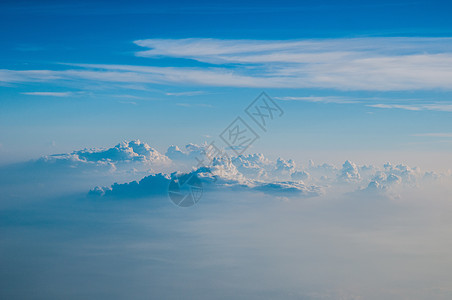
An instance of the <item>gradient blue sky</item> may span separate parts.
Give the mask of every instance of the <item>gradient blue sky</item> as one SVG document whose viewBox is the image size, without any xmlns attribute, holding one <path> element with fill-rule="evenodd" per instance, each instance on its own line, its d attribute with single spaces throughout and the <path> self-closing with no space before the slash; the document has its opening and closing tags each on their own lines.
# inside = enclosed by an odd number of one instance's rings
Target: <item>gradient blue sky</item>
<svg viewBox="0 0 452 300">
<path fill-rule="evenodd" d="M 0 10 L 0 164 L 88 147 L 110 146 L 122 140 L 141 139 L 163 152 L 168 145 L 217 140 L 218 135 L 261 92 L 265 91 L 279 103 L 285 112 L 254 145 L 252 151 L 300 159 L 339 160 L 354 158 L 359 161 L 399 159 L 407 159 L 439 166 L 450 163 L 452 144 L 452 38 L 451 4 L 446 1 L 237 1 L 220 2 L 202 1 L 64 1 L 1 1 Z"/>
</svg>

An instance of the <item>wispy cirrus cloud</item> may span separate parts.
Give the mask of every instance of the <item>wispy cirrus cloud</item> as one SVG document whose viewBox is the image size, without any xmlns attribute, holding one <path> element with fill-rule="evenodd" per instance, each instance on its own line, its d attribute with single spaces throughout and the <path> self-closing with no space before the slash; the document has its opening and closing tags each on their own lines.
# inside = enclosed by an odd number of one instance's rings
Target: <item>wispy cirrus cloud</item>
<svg viewBox="0 0 452 300">
<path fill-rule="evenodd" d="M 290 40 L 228 40 L 199 38 L 177 39 L 154 39 L 138 40 L 134 42 L 138 46 L 151 49 L 137 52 L 136 56 L 149 57 L 164 56 L 169 57 L 186 58 L 215 64 L 230 63 L 320 63 L 333 62 L 343 58 L 357 59 L 375 56 L 383 57 L 388 56 L 408 56 L 418 54 L 437 54 L 450 52 L 449 46 L 452 42 L 451 38 L 416 38 L 396 37 L 394 38 L 361 38 Z"/>
<path fill-rule="evenodd" d="M 197 107 L 212 108 L 213 106 L 209 104 L 199 103 L 176 103 L 177 106 L 188 107 Z"/>
<path fill-rule="evenodd" d="M 452 38 L 370 38 L 274 41 L 270 40 L 228 40 L 191 38 L 193 39 L 151 39 L 134 41 L 139 46 L 149 48 L 149 50 L 136 52 L 137 56 L 154 58 L 159 57 L 183 58 L 216 65 L 233 65 L 232 70 L 249 75 L 253 78 L 270 79 L 270 86 L 301 87 L 330 88 L 348 90 L 396 90 L 442 88 L 449 89 L 452 61 L 452 53 L 450 49 Z"/>
<path fill-rule="evenodd" d="M 452 133 L 446 133 L 442 132 L 444 133 L 425 133 L 415 134 L 412 136 L 423 137 L 427 137 L 448 138 L 452 138 Z"/>
<path fill-rule="evenodd" d="M 390 109 L 399 109 L 413 111 L 421 111 L 425 110 L 430 111 L 437 111 L 452 112 L 452 103 L 449 103 L 445 102 L 447 103 L 425 104 L 371 104 L 366 106 L 377 108 Z"/>
<path fill-rule="evenodd" d="M 151 39 L 134 41 L 138 45 L 148 50 L 136 52 L 136 56 L 158 59 L 162 57 L 192 60 L 203 64 L 195 67 L 186 67 L 175 61 L 169 66 L 147 66 L 104 64 L 62 64 L 68 67 L 64 70 L 0 70 L 0 83 L 66 81 L 81 81 L 138 84 L 151 84 L 227 87 L 280 88 L 313 88 L 345 90 L 393 91 L 433 89 L 452 90 L 452 38 L 363 38 L 341 39 L 291 40 L 284 41 L 264 40 L 227 40 L 192 38 L 190 39 Z M 174 96 L 179 93 L 169 93 Z"/>
<path fill-rule="evenodd" d="M 170 96 L 195 96 L 204 94 L 207 92 L 201 91 L 188 91 L 184 92 L 166 92 L 165 95 Z"/>
<path fill-rule="evenodd" d="M 285 96 L 283 97 L 273 97 L 276 99 L 284 101 L 295 101 L 330 104 L 359 104 L 378 109 L 398 109 L 412 111 L 435 111 L 452 112 L 452 102 L 447 100 L 441 101 L 432 101 L 428 102 L 422 99 L 411 98 L 407 99 L 401 98 L 390 98 L 372 97 L 368 98 L 364 97 L 357 98 L 341 96 Z"/>
<path fill-rule="evenodd" d="M 75 65 L 78 69 L 72 69 L 60 71 L 46 70 L 0 70 L 0 82 L 12 83 L 29 82 L 42 82 L 70 80 L 75 81 L 85 80 L 99 82 L 124 83 L 168 84 L 202 85 L 207 86 L 216 86 L 223 87 L 227 86 L 242 87 L 262 87 L 266 86 L 281 87 L 286 87 L 287 84 L 281 79 L 261 78 L 256 78 L 249 76 L 239 75 L 229 70 L 216 68 L 217 69 L 187 68 L 161 67 L 149 67 L 125 65 L 92 65 L 84 64 L 82 65 Z"/>
<path fill-rule="evenodd" d="M 25 92 L 21 94 L 27 95 L 38 96 L 43 96 L 60 97 L 67 97 L 73 95 L 73 93 L 71 92 Z"/>
<path fill-rule="evenodd" d="M 283 97 L 273 97 L 276 99 L 284 101 L 299 101 L 304 102 L 325 103 L 347 104 L 353 104 L 362 102 L 362 100 L 357 99 L 348 97 L 334 96 L 306 96 L 302 97 L 296 96 L 285 96 Z"/>
</svg>

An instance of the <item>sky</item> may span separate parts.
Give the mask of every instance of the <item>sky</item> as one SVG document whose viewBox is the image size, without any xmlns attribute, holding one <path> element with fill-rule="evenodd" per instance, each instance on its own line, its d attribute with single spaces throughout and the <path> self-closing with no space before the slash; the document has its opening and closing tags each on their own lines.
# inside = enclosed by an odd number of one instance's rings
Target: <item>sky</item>
<svg viewBox="0 0 452 300">
<path fill-rule="evenodd" d="M 0 8 L 0 299 L 283 299 L 451 299 L 452 156 L 452 4 L 447 1 L 140 1 L 2 1 Z"/>
<path fill-rule="evenodd" d="M 161 150 L 172 144 L 200 143 L 213 141 L 263 90 L 278 103 L 286 113 L 252 146 L 252 152 L 263 152 L 274 156 L 291 155 L 301 159 L 318 159 L 335 162 L 354 157 L 359 160 L 385 160 L 387 155 L 441 169 L 443 164 L 431 157 L 449 158 L 451 146 L 451 39 L 452 23 L 449 17 L 450 4 L 446 2 L 418 1 L 301 1 L 218 2 L 198 1 L 141 2 L 65 1 L 1 1 L 0 34 L 0 163 L 5 164 L 88 147 L 107 147 L 124 140 L 140 139 Z"/>
</svg>

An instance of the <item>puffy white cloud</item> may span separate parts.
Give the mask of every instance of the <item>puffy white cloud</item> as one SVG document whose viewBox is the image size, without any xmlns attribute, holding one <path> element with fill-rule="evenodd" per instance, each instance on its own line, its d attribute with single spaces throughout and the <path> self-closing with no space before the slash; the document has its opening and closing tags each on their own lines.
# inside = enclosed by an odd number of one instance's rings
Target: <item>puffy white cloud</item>
<svg viewBox="0 0 452 300">
<path fill-rule="evenodd" d="M 205 156 L 207 144 L 199 145 L 190 143 L 184 147 L 184 150 L 181 150 L 178 146 L 172 145 L 168 148 L 165 154 L 166 156 L 172 160 L 180 160 L 184 161 L 185 160 L 192 161 L 203 158 Z"/>
<path fill-rule="evenodd" d="M 385 190 L 394 185 L 402 183 L 403 179 L 399 176 L 394 174 L 389 174 L 379 171 L 369 183 L 367 188 L 365 189 L 372 190 Z"/>
<path fill-rule="evenodd" d="M 420 169 L 416 167 L 412 168 L 408 166 L 403 164 L 399 164 L 395 166 L 394 167 L 391 163 L 386 163 L 384 166 L 386 175 L 396 175 L 402 178 L 405 182 L 414 183 L 416 182 L 417 178 L 419 178 L 421 174 L 421 173 Z"/>
<path fill-rule="evenodd" d="M 147 144 L 143 143 L 139 140 L 120 143 L 111 148 L 105 149 L 86 149 L 74 152 L 70 155 L 77 155 L 81 160 L 98 162 L 100 161 L 123 162 L 128 161 L 157 162 L 164 162 L 169 161 L 167 157 L 161 154 Z M 63 160 L 63 157 L 59 158 Z"/>
<path fill-rule="evenodd" d="M 360 173 L 359 175 L 358 167 L 353 163 L 348 160 L 343 164 L 341 171 L 340 169 L 339 179 L 347 181 L 359 181 L 361 178 Z"/>
<path fill-rule="evenodd" d="M 138 140 L 127 142 L 122 142 L 110 148 L 95 149 L 97 148 L 80 150 L 70 153 L 45 156 L 36 161 L 39 164 L 44 164 L 65 165 L 74 167 L 91 165 L 96 166 L 101 166 L 108 165 L 114 168 L 122 164 L 138 162 L 144 165 L 155 164 L 164 164 L 170 161 L 167 157 L 145 143 Z"/>
<path fill-rule="evenodd" d="M 80 188 L 87 189 L 95 183 L 100 184 L 112 183 L 116 180 L 130 180 L 168 168 L 171 160 L 145 143 L 137 141 L 123 142 L 111 148 L 93 149 L 86 149 L 75 151 L 71 153 L 51 155 L 44 156 L 38 159 L 0 167 L 0 189 L 7 193 L 20 195 L 24 192 L 39 189 L 40 196 L 56 190 L 63 191 L 70 191 Z"/>
<path fill-rule="evenodd" d="M 217 177 L 222 180 L 229 181 L 236 181 L 242 184 L 247 183 L 247 179 L 241 174 L 231 160 L 227 158 L 214 158 L 210 171 L 212 175 Z"/>
<path fill-rule="evenodd" d="M 286 173 L 290 174 L 294 172 L 296 166 L 295 162 L 291 159 L 287 160 L 287 161 L 283 159 L 279 158 L 278 158 L 276 162 L 276 167 L 275 171 L 277 172 Z"/>
<path fill-rule="evenodd" d="M 311 160 L 307 169 L 298 168 L 294 160 L 279 158 L 275 161 L 268 160 L 264 155 L 259 153 L 232 157 L 214 157 L 206 160 L 207 144 L 200 145 L 188 144 L 182 150 L 174 145 L 169 147 L 165 156 L 149 146 L 139 141 L 123 142 L 109 149 L 96 149 L 76 151 L 70 154 L 52 156 L 41 158 L 42 162 L 55 162 L 64 163 L 68 165 L 89 164 L 97 168 L 108 167 L 113 171 L 124 162 L 137 162 L 143 166 L 171 161 L 173 169 L 177 171 L 172 176 L 179 174 L 194 174 L 201 179 L 206 188 L 248 189 L 273 194 L 279 194 L 313 196 L 340 188 L 342 192 L 365 191 L 388 192 L 393 187 L 403 184 L 413 185 L 425 178 L 435 180 L 440 177 L 434 173 L 422 173 L 420 169 L 401 164 L 394 165 L 387 163 L 381 167 L 369 165 L 359 166 L 349 160 L 345 161 L 340 169 L 330 164 L 315 165 Z M 149 196 L 159 191 L 166 194 L 167 190 L 161 187 L 165 184 L 169 185 L 170 175 L 159 174 L 147 176 L 143 182 L 130 183 L 92 190 L 90 194 L 111 195 L 128 195 L 122 190 L 131 189 L 130 197 L 146 195 L 145 189 L 150 188 Z M 199 161 L 203 161 L 206 166 L 199 168 Z M 158 182 L 159 186 L 153 187 L 154 182 Z"/>
<path fill-rule="evenodd" d="M 188 176 L 195 175 L 200 179 L 205 189 L 214 190 L 229 190 L 256 191 L 279 196 L 299 196 L 310 197 L 319 196 L 322 192 L 320 187 L 314 185 L 306 186 L 302 181 L 268 182 L 258 181 L 246 179 L 243 175 L 230 173 L 221 169 L 203 167 L 190 173 L 174 173 L 170 176 Z M 164 196 L 168 194 L 168 190 L 171 179 L 169 175 L 159 174 L 145 176 L 140 182 L 134 181 L 128 183 L 120 184 L 116 183 L 109 187 L 101 187 L 97 186 L 89 192 L 89 196 L 98 196 L 126 198 L 146 197 L 155 195 Z"/>
<path fill-rule="evenodd" d="M 256 153 L 257 154 L 242 155 L 232 158 L 232 162 L 237 168 L 241 173 L 250 178 L 255 179 L 259 179 L 268 178 L 268 174 L 269 170 L 272 166 L 270 161 L 262 154 Z"/>
<path fill-rule="evenodd" d="M 124 198 L 133 198 L 150 196 L 155 195 L 162 195 L 167 193 L 170 180 L 170 178 L 168 175 L 160 174 L 154 174 L 142 178 L 139 182 L 135 181 L 128 183 L 120 184 L 116 183 L 109 187 L 101 187 L 97 186 L 89 192 L 89 196 L 102 196 Z"/>
<path fill-rule="evenodd" d="M 231 189 L 252 190 L 280 196 L 301 196 L 310 197 L 320 195 L 321 191 L 320 187 L 314 185 L 308 186 L 301 181 L 280 181 L 276 180 L 268 181 L 257 180 L 248 178 L 238 171 L 236 166 L 231 159 L 220 157 L 216 157 L 209 166 L 202 167 L 188 173 L 184 173 L 176 172 L 170 175 L 159 174 L 155 175 L 149 175 L 138 182 L 134 181 L 129 183 L 119 184 L 116 183 L 110 187 L 96 187 L 89 192 L 89 195 L 124 197 L 128 198 L 149 196 L 157 194 L 164 195 L 168 193 L 168 189 L 170 182 L 170 178 L 174 178 L 177 176 L 196 176 L 201 180 L 205 188 L 210 189 Z M 256 164 L 269 164 L 269 161 L 261 155 L 248 155 L 248 161 L 245 157 L 235 158 L 235 162 L 241 161 L 245 165 L 253 160 Z"/>
<path fill-rule="evenodd" d="M 413 187 L 425 179 L 436 180 L 440 178 L 440 176 L 433 172 L 428 172 L 422 173 L 419 168 L 412 168 L 406 165 L 402 164 L 395 165 L 395 166 L 390 163 L 383 164 L 383 169 L 376 172 L 370 180 L 369 184 L 367 186 L 363 191 L 366 191 L 380 193 L 389 192 L 391 188 L 397 186 L 401 185 Z"/>
</svg>

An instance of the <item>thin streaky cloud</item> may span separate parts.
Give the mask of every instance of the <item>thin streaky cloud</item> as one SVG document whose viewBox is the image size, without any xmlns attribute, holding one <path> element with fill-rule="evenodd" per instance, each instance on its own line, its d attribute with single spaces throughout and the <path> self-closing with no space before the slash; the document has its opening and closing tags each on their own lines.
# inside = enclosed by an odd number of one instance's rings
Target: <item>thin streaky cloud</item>
<svg viewBox="0 0 452 300">
<path fill-rule="evenodd" d="M 423 133 L 419 134 L 414 134 L 411 136 L 422 137 L 430 137 L 447 138 L 452 138 L 452 133 Z"/>
<path fill-rule="evenodd" d="M 358 98 L 338 96 L 307 96 L 303 97 L 286 96 L 282 97 L 274 97 L 275 99 L 283 101 L 295 101 L 330 104 L 361 104 L 368 107 L 386 109 L 398 109 L 412 111 L 433 111 L 452 112 L 452 104 L 450 101 L 425 103 L 425 100 L 413 98 L 407 99 L 397 99 L 373 97 L 367 98 Z M 405 104 L 400 102 L 408 102 L 412 104 Z"/>
<path fill-rule="evenodd" d="M 137 103 L 133 101 L 118 101 L 118 103 L 125 104 L 137 105 Z"/>
<path fill-rule="evenodd" d="M 134 42 L 138 46 L 151 49 L 137 52 L 136 55 L 146 57 L 163 56 L 192 59 L 204 62 L 219 63 L 228 62 L 232 63 L 283 62 L 292 63 L 297 62 L 310 63 L 331 61 L 350 56 L 359 57 L 399 55 L 420 54 L 427 53 L 434 54 L 450 52 L 451 38 L 420 38 L 395 37 L 391 38 L 354 38 L 332 39 L 284 40 L 227 40 L 203 38 L 175 39 L 154 39 L 138 40 Z"/>
<path fill-rule="evenodd" d="M 210 39 L 146 40 L 135 41 L 137 45 L 151 49 L 137 53 L 135 55 L 154 58 L 167 57 L 188 59 L 211 64 L 195 67 L 183 67 L 174 62 L 174 66 L 148 66 L 105 64 L 82 64 L 60 63 L 70 68 L 65 70 L 0 70 L 0 82 L 10 83 L 31 82 L 77 81 L 121 83 L 151 85 L 155 84 L 197 86 L 269 88 L 315 88 L 357 91 L 400 91 L 413 90 L 452 89 L 452 38 L 358 38 L 356 39 L 343 39 L 287 41 L 229 40 Z"/>
<path fill-rule="evenodd" d="M 400 77 L 396 78 L 387 74 L 373 74 L 369 73 L 367 78 L 348 71 L 343 74 L 339 73 L 327 75 L 332 70 L 325 70 L 325 74 L 320 70 L 304 73 L 294 69 L 274 70 L 267 74 L 242 74 L 241 70 L 233 70 L 225 68 L 206 68 L 162 67 L 130 66 L 124 65 L 80 65 L 83 69 L 72 69 L 59 71 L 49 70 L 0 70 L 0 82 L 11 83 L 35 82 L 76 81 L 124 83 L 161 84 L 201 86 L 230 87 L 279 88 L 329 88 L 341 90 L 366 90 L 377 91 L 434 89 L 439 88 L 449 90 L 452 86 L 452 67 L 448 76 L 443 76 L 432 71 L 431 77 L 427 74 L 426 80 L 422 80 L 423 72 L 417 73 L 418 78 L 413 80 Z M 118 88 L 115 84 L 112 88 Z M 437 76 L 440 80 L 435 80 Z"/>
<path fill-rule="evenodd" d="M 111 97 L 119 98 L 134 99 L 143 99 L 143 97 L 136 96 L 134 95 L 125 94 L 122 94 L 118 95 L 112 95 Z"/>
<path fill-rule="evenodd" d="M 212 108 L 213 106 L 209 104 L 197 103 L 176 103 L 177 106 L 188 107 L 199 107 Z"/>
<path fill-rule="evenodd" d="M 185 92 L 166 92 L 165 95 L 170 96 L 193 96 L 205 94 L 205 92 L 203 91 L 189 91 Z"/>
<path fill-rule="evenodd" d="M 379 97 L 358 97 L 336 96 L 286 96 L 280 97 L 276 96 L 274 99 L 285 101 L 296 101 L 305 102 L 322 103 L 345 104 L 365 104 L 370 107 L 383 108 L 396 108 L 413 110 L 432 109 L 430 110 L 441 109 L 447 110 L 449 106 L 450 101 L 445 100 L 426 103 L 425 99 L 419 98 L 395 98 L 385 97 L 387 98 Z M 408 105 L 403 103 L 410 103 Z"/>
<path fill-rule="evenodd" d="M 284 97 L 274 97 L 275 99 L 285 101 L 300 101 L 304 102 L 325 103 L 346 104 L 351 104 L 360 103 L 361 101 L 357 99 L 350 98 L 337 96 L 314 96 L 300 97 L 286 96 Z"/>
<path fill-rule="evenodd" d="M 447 77 L 451 75 L 452 57 L 451 52 L 452 38 L 401 38 L 368 38 L 291 40 L 285 41 L 263 40 L 229 40 L 193 38 L 189 39 L 152 39 L 135 41 L 136 45 L 151 49 L 137 52 L 136 56 L 149 57 L 170 57 L 190 59 L 201 62 L 219 65 L 226 64 L 237 64 L 236 69 L 245 69 L 244 65 L 257 66 L 255 77 L 261 75 L 271 78 L 284 78 L 288 87 L 312 87 L 357 90 L 398 90 L 446 87 Z"/>
<path fill-rule="evenodd" d="M 433 111 L 452 112 L 452 104 L 447 103 L 443 104 L 418 104 L 412 105 L 390 104 L 371 104 L 366 106 L 376 108 L 391 109 L 399 109 L 413 111 L 422 111 L 426 110 L 429 111 Z"/>
<path fill-rule="evenodd" d="M 22 94 L 26 95 L 39 96 L 44 96 L 61 97 L 68 97 L 73 95 L 73 92 L 24 92 L 20 94 Z"/>
</svg>

